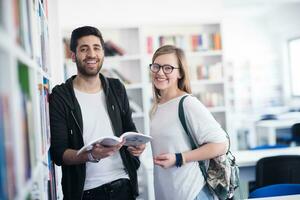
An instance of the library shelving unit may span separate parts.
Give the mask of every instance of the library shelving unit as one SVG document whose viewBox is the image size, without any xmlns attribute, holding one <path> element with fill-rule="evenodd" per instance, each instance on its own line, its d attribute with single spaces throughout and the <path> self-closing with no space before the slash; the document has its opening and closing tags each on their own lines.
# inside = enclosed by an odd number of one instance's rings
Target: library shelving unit
<svg viewBox="0 0 300 200">
<path fill-rule="evenodd" d="M 53 164 L 50 158 L 49 150 L 50 142 L 50 132 L 48 108 L 48 95 L 51 85 L 51 77 L 49 59 L 48 0 L 20 0 L 6 1 L 0 0 L 0 113 L 0 199 L 4 200 L 9 199 L 57 199 L 56 184 L 56 175 Z"/>
<path fill-rule="evenodd" d="M 147 64 L 151 62 L 151 57 L 156 49 L 161 45 L 170 44 L 177 46 L 183 49 L 186 55 L 189 67 L 191 80 L 192 92 L 210 111 L 225 130 L 227 129 L 227 115 L 228 113 L 226 107 L 226 83 L 225 70 L 222 63 L 223 58 L 221 36 L 221 24 L 218 22 L 213 22 L 209 23 L 205 23 L 188 25 L 177 25 L 159 26 L 143 27 L 142 32 L 143 38 L 143 55 L 146 55 Z"/>
<path fill-rule="evenodd" d="M 225 130 L 227 125 L 226 92 L 226 84 L 225 71 L 222 63 L 221 24 L 218 22 L 216 23 L 185 25 L 138 26 L 130 27 L 109 27 L 99 28 L 103 35 L 105 41 L 115 47 L 115 52 L 111 55 L 105 57 L 102 72 L 108 76 L 119 78 L 125 84 L 129 98 L 134 121 L 139 131 L 145 134 L 149 134 L 149 112 L 151 108 L 152 94 L 152 88 L 150 82 L 149 64 L 151 63 L 151 58 L 155 50 L 160 46 L 164 44 L 172 44 L 181 47 L 185 51 L 190 68 L 193 95 L 199 98 L 205 106 L 207 106 L 216 119 Z M 145 152 L 141 155 L 142 166 L 139 173 L 139 179 L 141 195 L 138 199 L 154 199 L 153 188 L 153 179 L 152 175 L 153 171 L 152 155 L 150 145 L 148 145 Z M 66 78 L 73 74 L 76 74 L 76 65 L 70 59 L 66 59 L 65 66 L 65 70 Z M 65 41 L 69 40 L 70 31 L 65 31 Z M 69 48 L 67 43 L 66 48 Z"/>
</svg>

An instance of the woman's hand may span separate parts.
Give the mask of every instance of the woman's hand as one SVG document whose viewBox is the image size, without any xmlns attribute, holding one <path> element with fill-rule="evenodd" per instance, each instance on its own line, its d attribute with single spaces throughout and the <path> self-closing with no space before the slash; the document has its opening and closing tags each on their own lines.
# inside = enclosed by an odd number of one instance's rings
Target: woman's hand
<svg viewBox="0 0 300 200">
<path fill-rule="evenodd" d="M 161 154 L 157 156 L 154 157 L 154 164 L 160 166 L 164 168 L 168 168 L 174 166 L 176 161 L 176 157 L 175 154 L 167 153 L 165 154 Z"/>
<path fill-rule="evenodd" d="M 140 144 L 142 145 L 134 146 L 128 146 L 127 150 L 134 156 L 140 156 L 144 150 L 146 146 L 145 144 Z"/>
</svg>

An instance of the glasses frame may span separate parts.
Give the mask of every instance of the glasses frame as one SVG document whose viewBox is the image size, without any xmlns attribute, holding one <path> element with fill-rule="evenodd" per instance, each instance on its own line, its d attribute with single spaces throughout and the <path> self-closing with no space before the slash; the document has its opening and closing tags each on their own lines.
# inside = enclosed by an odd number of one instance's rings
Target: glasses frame
<svg viewBox="0 0 300 200">
<path fill-rule="evenodd" d="M 171 65 L 167 64 L 161 65 L 157 63 L 153 63 L 149 64 L 150 71 L 154 73 L 158 73 L 162 68 L 163 73 L 167 74 L 171 74 L 172 73 L 174 69 L 179 69 L 181 68 L 177 68 Z M 152 68 L 153 64 L 154 65 L 160 66 L 159 67 L 158 71 L 153 71 Z M 171 67 L 172 70 L 170 72 L 166 72 L 165 69 L 165 67 Z"/>
</svg>

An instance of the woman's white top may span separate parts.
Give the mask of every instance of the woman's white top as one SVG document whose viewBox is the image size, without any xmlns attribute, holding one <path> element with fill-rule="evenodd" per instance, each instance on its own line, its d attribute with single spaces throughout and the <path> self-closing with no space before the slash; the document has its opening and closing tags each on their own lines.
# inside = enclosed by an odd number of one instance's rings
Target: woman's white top
<svg viewBox="0 0 300 200">
<path fill-rule="evenodd" d="M 151 144 L 152 146 L 153 156 L 165 153 L 179 153 L 191 150 L 189 139 L 181 124 L 178 114 L 179 101 L 184 95 L 173 99 L 163 104 L 159 104 L 151 119 L 150 130 L 150 134 L 153 138 Z M 163 200 L 193 200 L 201 190 L 205 183 L 197 162 L 190 162 L 180 167 L 173 166 L 167 169 L 154 165 L 154 186 L 156 199 Z M 199 144 L 208 143 L 217 143 L 226 142 L 227 140 L 226 134 L 210 113 L 198 99 L 192 96 L 188 96 L 183 103 L 186 121 L 190 132 L 195 138 Z"/>
</svg>

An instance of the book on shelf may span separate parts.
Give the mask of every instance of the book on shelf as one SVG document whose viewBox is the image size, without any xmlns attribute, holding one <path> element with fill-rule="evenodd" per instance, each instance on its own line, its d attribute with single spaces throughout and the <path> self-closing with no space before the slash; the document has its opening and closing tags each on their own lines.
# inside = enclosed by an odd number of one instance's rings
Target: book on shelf
<svg viewBox="0 0 300 200">
<path fill-rule="evenodd" d="M 0 95 L 0 134 L 1 138 L 0 144 L 0 148 L 4 148 L 0 151 L 2 151 L 2 157 L 0 154 L 1 160 L 0 169 L 2 173 L 0 182 L 3 182 L 0 184 L 1 188 L 0 190 L 4 189 L 5 191 L 1 194 L 7 197 L 6 198 L 2 198 L 0 194 L 1 199 L 14 199 L 14 198 L 16 194 L 16 177 L 15 175 L 17 171 L 15 163 L 15 157 L 16 155 L 13 138 L 11 127 L 11 121 L 10 112 L 9 107 L 10 109 L 10 104 L 8 96 L 4 95 Z"/>
<path fill-rule="evenodd" d="M 113 75 L 114 76 L 119 79 L 125 84 L 129 84 L 133 82 L 127 78 L 121 73 L 116 69 L 114 68 L 112 68 L 111 71 Z"/>
<path fill-rule="evenodd" d="M 40 113 L 41 125 L 41 129 L 40 133 L 41 137 L 41 153 L 43 156 L 46 151 L 47 144 L 46 133 L 46 117 L 45 104 L 44 97 L 43 84 L 41 83 L 38 84 L 39 95 Z"/>
<path fill-rule="evenodd" d="M 198 98 L 206 107 L 215 107 L 224 106 L 224 98 L 222 93 L 216 92 L 203 91 L 201 92 L 194 93 L 194 96 Z"/>
<path fill-rule="evenodd" d="M 56 184 L 56 178 L 55 165 L 53 161 L 51 159 L 50 152 L 48 152 L 48 165 L 47 163 L 48 169 L 48 195 L 49 199 L 57 199 Z"/>
<path fill-rule="evenodd" d="M 81 148 L 77 153 L 77 155 L 78 155 L 84 152 L 92 150 L 93 146 L 97 144 L 99 144 L 105 146 L 113 146 L 118 144 L 125 140 L 125 146 L 135 146 L 139 145 L 144 144 L 150 141 L 152 138 L 151 136 L 145 135 L 141 133 L 133 132 L 124 132 L 120 137 L 114 136 L 108 136 L 97 138 L 97 139 L 92 141 Z"/>
<path fill-rule="evenodd" d="M 49 80 L 47 78 L 43 77 L 43 86 L 45 107 L 45 115 L 46 117 L 45 121 L 46 127 L 46 134 L 47 138 L 46 142 L 48 142 L 45 144 L 50 145 L 50 119 L 49 115 L 50 117 L 49 110 Z"/>
<path fill-rule="evenodd" d="M 21 114 L 21 134 L 20 134 L 22 138 L 20 143 L 22 156 L 20 164 L 23 164 L 22 168 L 24 171 L 24 176 L 22 177 L 24 182 L 28 180 L 31 176 L 32 162 L 31 163 L 32 155 L 30 145 L 30 137 L 33 132 L 31 122 L 32 117 L 33 119 L 32 112 L 32 104 L 30 88 L 29 71 L 29 67 L 23 63 L 19 62 L 18 65 L 19 93 L 20 104 Z"/>
<path fill-rule="evenodd" d="M 207 79 L 208 77 L 208 71 L 206 66 L 201 64 L 200 63 L 197 67 L 197 79 L 200 80 Z"/>
<path fill-rule="evenodd" d="M 147 45 L 147 52 L 148 54 L 152 54 L 153 52 L 153 48 L 154 50 L 153 45 L 153 37 L 149 36 L 148 36 L 146 40 L 147 42 L 146 41 Z"/>
<path fill-rule="evenodd" d="M 8 193 L 7 184 L 7 170 L 6 157 L 5 153 L 6 153 L 5 145 L 6 146 L 5 138 L 4 115 L 4 110 L 2 101 L 2 97 L 0 95 L 0 160 L 1 158 L 0 167 L 0 199 L 8 199 L 8 196 L 7 191 Z"/>
<path fill-rule="evenodd" d="M 65 59 L 71 59 L 72 57 L 71 58 L 72 53 L 70 49 L 70 39 L 64 38 L 63 41 L 64 51 Z"/>
<path fill-rule="evenodd" d="M 148 36 L 146 39 L 146 44 L 147 44 L 146 48 L 147 54 L 153 54 L 155 50 L 156 51 L 160 46 L 160 37 L 152 36 Z"/>
<path fill-rule="evenodd" d="M 31 31 L 30 16 L 29 12 L 30 10 L 29 5 L 29 1 L 21 1 L 15 0 L 11 2 L 13 3 L 13 13 L 14 23 L 14 27 L 16 31 L 16 41 L 31 57 L 32 53 Z"/>
<path fill-rule="evenodd" d="M 4 25 L 4 17 L 3 13 L 4 13 L 3 9 L 4 7 L 3 3 L 5 3 L 1 0 L 0 1 L 0 27 L 3 27 Z"/>
<path fill-rule="evenodd" d="M 199 36 L 197 35 L 193 35 L 189 38 L 191 38 L 191 51 L 197 51 L 198 50 L 200 46 L 199 47 L 199 43 L 198 39 L 199 41 Z M 201 41 L 201 46 L 202 44 L 202 39 Z"/>
<path fill-rule="evenodd" d="M 124 84 L 130 84 L 133 82 L 127 78 L 120 72 L 116 69 L 115 68 L 111 68 L 109 69 L 103 69 L 102 68 L 101 73 L 107 77 L 117 78 L 118 79 Z"/>
<path fill-rule="evenodd" d="M 169 44 L 170 45 L 174 45 L 188 51 L 194 52 L 212 50 L 220 50 L 222 49 L 221 42 L 221 34 L 217 32 L 218 33 L 208 33 L 202 32 L 204 33 L 192 34 L 187 36 L 179 35 L 181 34 L 167 35 L 161 35 L 156 37 L 154 36 L 148 36 L 146 39 L 146 50 L 148 54 L 152 54 L 158 47 Z M 158 41 L 158 44 L 155 44 L 156 41 Z"/>
<path fill-rule="evenodd" d="M 126 53 L 125 50 L 115 43 L 109 40 L 105 42 L 104 45 L 105 56 L 110 56 L 121 55 L 121 56 L 125 54 Z"/>
<path fill-rule="evenodd" d="M 222 49 L 221 40 L 221 34 L 219 33 L 214 33 L 213 36 L 214 50 L 221 50 Z"/>
</svg>

